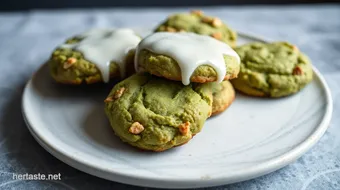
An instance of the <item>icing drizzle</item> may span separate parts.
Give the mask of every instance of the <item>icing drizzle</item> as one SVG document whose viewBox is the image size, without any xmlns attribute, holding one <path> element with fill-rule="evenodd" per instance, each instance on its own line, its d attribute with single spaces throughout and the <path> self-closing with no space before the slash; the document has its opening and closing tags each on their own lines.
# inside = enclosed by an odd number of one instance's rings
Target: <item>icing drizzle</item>
<svg viewBox="0 0 340 190">
<path fill-rule="evenodd" d="M 91 30 L 76 36 L 77 37 L 83 39 L 77 43 L 71 44 L 62 44 L 59 48 L 67 48 L 76 50 L 82 53 L 85 59 L 94 63 L 101 73 L 104 82 L 108 82 L 110 77 L 110 62 L 112 61 L 118 64 L 120 72 L 121 77 L 125 77 L 125 61 L 127 54 L 137 46 L 141 39 L 135 34 L 132 29 L 93 29 Z"/>
<path fill-rule="evenodd" d="M 194 71 L 201 65 L 208 65 L 214 68 L 217 74 L 217 81 L 222 82 L 226 74 L 226 70 L 225 61 L 223 55 L 227 55 L 235 57 L 240 63 L 240 59 L 238 55 L 230 46 L 211 37 L 192 33 L 177 33 L 163 32 L 159 32 L 150 35 L 144 39 L 140 42 L 136 49 L 135 62 L 135 67 L 136 71 L 139 71 L 138 64 L 138 57 L 140 52 L 145 49 L 157 54 L 160 54 L 168 56 L 174 59 L 179 65 L 181 69 L 182 83 L 186 85 L 190 84 L 190 78 Z"/>
</svg>

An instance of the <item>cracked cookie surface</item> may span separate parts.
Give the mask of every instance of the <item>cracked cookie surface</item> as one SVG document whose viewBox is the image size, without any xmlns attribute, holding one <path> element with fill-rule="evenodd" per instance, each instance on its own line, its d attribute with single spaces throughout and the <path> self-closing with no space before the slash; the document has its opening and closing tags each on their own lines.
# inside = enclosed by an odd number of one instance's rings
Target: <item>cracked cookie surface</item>
<svg viewBox="0 0 340 190">
<path fill-rule="evenodd" d="M 111 92 L 105 101 L 105 112 L 116 135 L 129 144 L 144 150 L 159 151 L 163 151 L 172 147 L 181 145 L 187 142 L 196 134 L 201 131 L 204 123 L 211 112 L 212 106 L 212 94 L 210 84 L 191 84 L 185 87 L 181 82 L 172 81 L 161 78 L 145 73 L 139 73 L 132 76 L 114 86 Z"/>
<path fill-rule="evenodd" d="M 238 78 L 231 80 L 235 88 L 239 91 L 252 96 L 273 97 L 281 97 L 293 94 L 299 91 L 309 83 L 312 81 L 313 75 L 312 66 L 308 57 L 302 53 L 300 51 L 297 47 L 287 42 L 262 43 L 256 42 L 235 48 L 235 50 L 239 55 L 241 59 L 241 66 Z"/>
</svg>

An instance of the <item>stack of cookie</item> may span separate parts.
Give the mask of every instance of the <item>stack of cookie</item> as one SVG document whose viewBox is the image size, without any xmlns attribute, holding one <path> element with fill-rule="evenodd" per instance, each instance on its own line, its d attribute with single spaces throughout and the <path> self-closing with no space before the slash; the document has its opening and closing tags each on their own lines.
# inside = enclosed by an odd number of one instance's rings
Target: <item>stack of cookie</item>
<svg viewBox="0 0 340 190">
<path fill-rule="evenodd" d="M 211 37 L 189 33 L 179 33 L 159 32 L 151 35 L 142 40 L 137 46 L 135 54 L 135 67 L 138 73 L 126 79 L 115 86 L 105 101 L 106 105 L 106 113 L 115 132 L 122 140 L 142 149 L 161 151 L 186 143 L 196 134 L 200 132 L 207 118 L 224 110 L 230 105 L 235 95 L 233 88 L 228 81 L 221 81 L 237 77 L 239 70 L 239 57 L 228 45 Z"/>
<path fill-rule="evenodd" d="M 95 29 L 73 37 L 57 48 L 53 53 L 49 62 L 52 77 L 58 82 L 68 84 L 88 84 L 102 81 L 107 83 L 109 79 L 119 77 L 124 80 L 114 86 L 111 92 L 105 100 L 105 111 L 116 135 L 129 144 L 144 150 L 161 151 L 186 143 L 195 135 L 200 132 L 206 120 L 211 116 L 222 112 L 231 104 L 235 97 L 235 93 L 231 81 L 236 89 L 249 95 L 275 97 L 286 96 L 297 92 L 312 80 L 312 69 L 308 58 L 304 55 L 294 46 L 285 42 L 279 42 L 270 44 L 258 43 L 249 44 L 236 48 L 237 33 L 225 25 L 220 19 L 204 15 L 200 10 L 194 12 L 173 15 L 157 27 L 154 33 L 143 39 L 129 29 Z"/>
</svg>

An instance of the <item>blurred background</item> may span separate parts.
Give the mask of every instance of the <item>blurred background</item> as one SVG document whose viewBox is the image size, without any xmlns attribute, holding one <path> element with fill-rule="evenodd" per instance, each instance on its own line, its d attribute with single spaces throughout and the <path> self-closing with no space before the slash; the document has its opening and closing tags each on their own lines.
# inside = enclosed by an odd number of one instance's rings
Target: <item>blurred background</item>
<svg viewBox="0 0 340 190">
<path fill-rule="evenodd" d="M 156 7 L 167 7 L 190 6 L 208 6 L 231 5 L 276 5 L 299 4 L 316 4 L 323 3 L 340 2 L 340 0 L 184 0 L 142 0 L 144 1 L 136 0 L 74 0 L 15 0 L 17 1 L 9 0 L 5 0 L 1 2 L 0 11 L 16 11 L 38 9 L 51 9 L 74 8 L 100 8 L 123 7 Z"/>
</svg>

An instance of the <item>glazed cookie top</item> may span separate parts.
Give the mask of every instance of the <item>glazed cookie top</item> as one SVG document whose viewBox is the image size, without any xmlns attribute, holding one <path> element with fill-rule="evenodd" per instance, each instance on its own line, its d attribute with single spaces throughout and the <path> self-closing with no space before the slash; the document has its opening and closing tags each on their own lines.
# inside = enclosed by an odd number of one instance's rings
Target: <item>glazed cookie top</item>
<svg viewBox="0 0 340 190">
<path fill-rule="evenodd" d="M 212 98 L 211 88 L 209 84 L 193 84 L 186 86 L 182 85 L 180 82 L 172 81 L 153 76 L 147 73 L 140 73 L 132 76 L 121 82 L 114 87 L 105 102 L 106 106 L 106 112 L 111 122 L 112 126 L 115 131 L 122 139 L 131 143 L 137 143 L 139 147 L 146 149 L 152 150 L 164 145 L 175 146 L 178 142 L 182 142 L 183 138 L 187 140 L 191 139 L 192 135 L 198 133 L 201 129 L 205 121 L 211 112 Z"/>
<path fill-rule="evenodd" d="M 287 42 L 262 43 L 256 42 L 237 47 L 235 50 L 241 58 L 241 72 L 245 69 L 262 73 L 270 74 L 289 75 L 302 75 L 306 67 L 310 67 L 310 61 L 305 55 L 301 53 L 297 47 Z"/>
<path fill-rule="evenodd" d="M 219 40 L 224 42 L 233 47 L 236 45 L 237 33 L 231 29 L 218 18 L 204 15 L 202 11 L 197 10 L 190 13 L 182 13 L 176 14 L 169 16 L 167 20 L 155 29 L 156 32 L 166 31 L 169 32 L 191 32 L 203 35 L 208 35 L 213 37 Z"/>
<path fill-rule="evenodd" d="M 239 64 L 240 59 L 236 52 L 228 45 L 213 38 L 207 36 L 190 33 L 181 33 L 159 32 L 150 35 L 140 42 L 136 49 L 135 62 L 135 67 L 136 71 L 139 71 L 139 58 L 140 54 L 143 50 L 147 50 L 153 53 L 169 56 L 177 62 L 181 70 L 181 77 L 183 85 L 188 85 L 190 82 L 190 78 L 197 68 L 202 65 L 209 65 L 216 71 L 217 77 L 217 81 L 222 82 L 226 74 L 226 65 L 224 57 L 225 55 L 234 57 Z"/>
<path fill-rule="evenodd" d="M 74 37 L 74 42 L 62 44 L 57 48 L 62 49 L 71 49 L 80 52 L 84 58 L 94 64 L 100 70 L 102 78 L 104 82 L 108 82 L 110 75 L 110 63 L 113 62 L 118 64 L 121 76 L 124 77 L 125 73 L 125 60 L 130 51 L 133 51 L 141 39 L 132 30 L 128 29 L 94 29 L 78 35 Z M 72 60 L 65 62 L 68 63 L 72 64 Z"/>
</svg>

